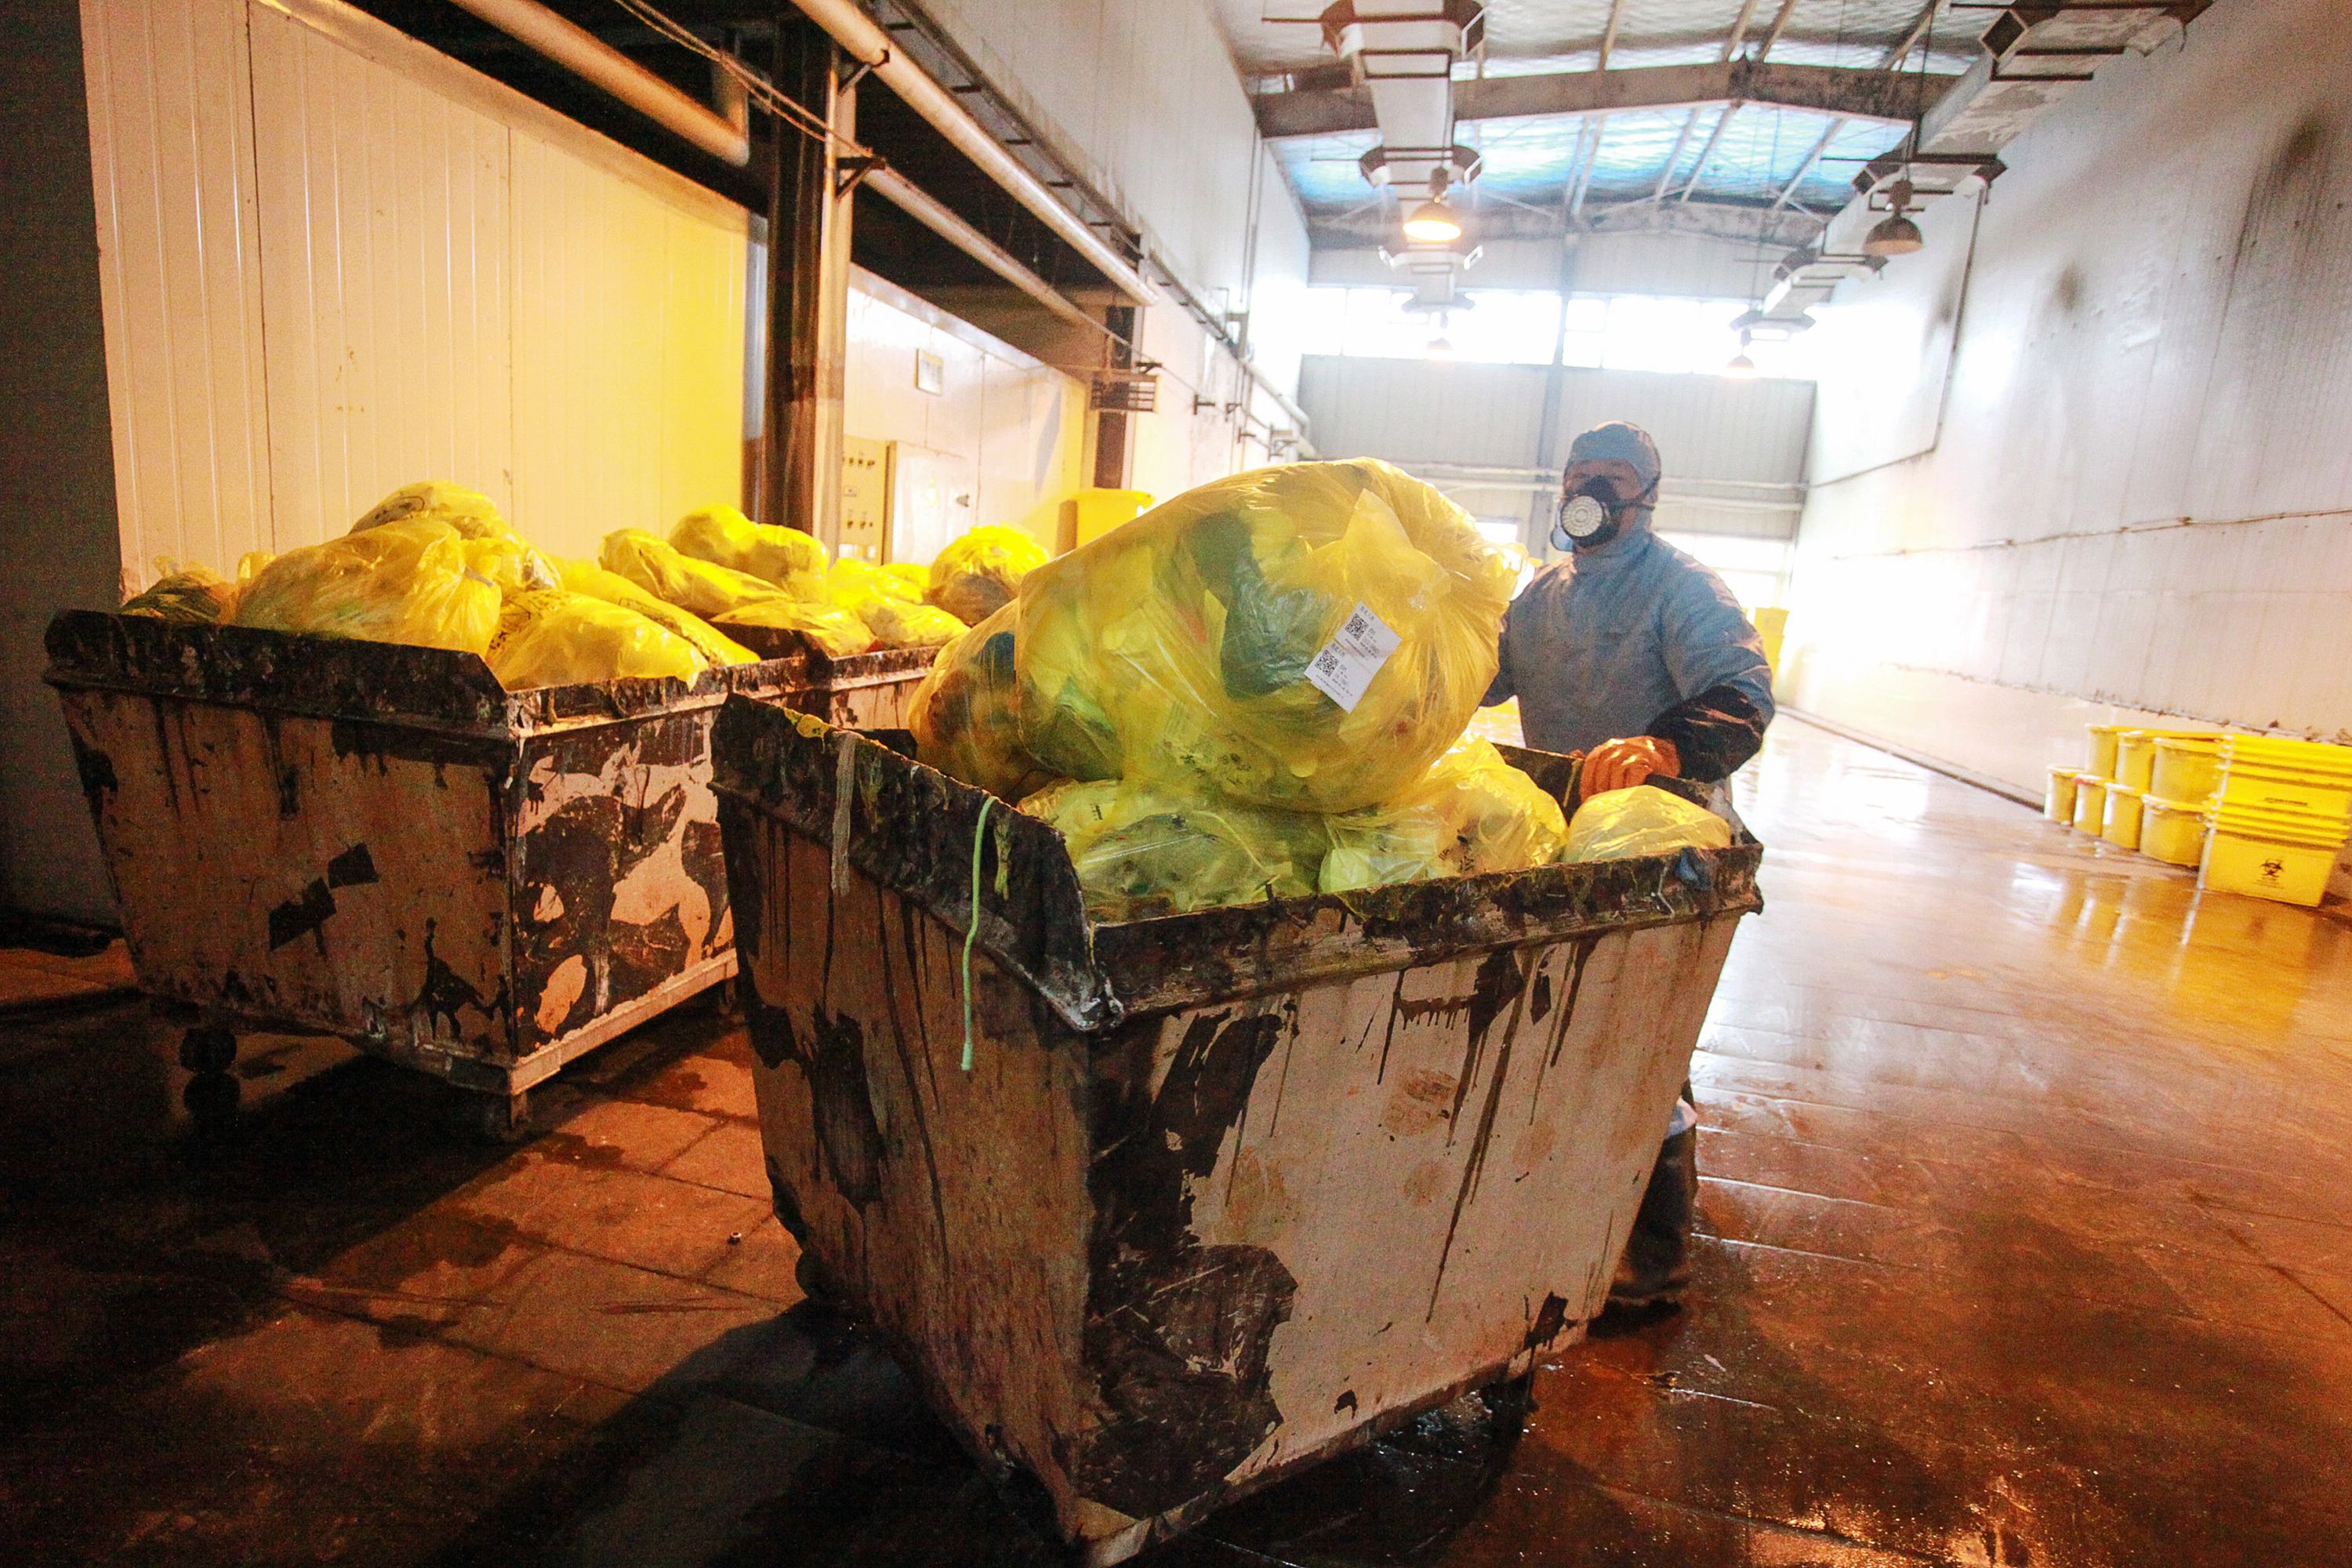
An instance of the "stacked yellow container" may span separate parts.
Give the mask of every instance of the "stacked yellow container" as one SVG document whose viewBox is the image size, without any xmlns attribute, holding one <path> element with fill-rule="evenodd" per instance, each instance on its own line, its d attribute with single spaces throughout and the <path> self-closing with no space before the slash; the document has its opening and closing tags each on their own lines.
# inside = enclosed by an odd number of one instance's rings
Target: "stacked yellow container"
<svg viewBox="0 0 2352 1568">
<path fill-rule="evenodd" d="M 2202 858 L 2207 833 L 2207 818 L 2221 785 L 2222 736 L 2212 731 L 2158 731 L 2151 734 L 2139 833 L 2139 849 L 2156 859 L 2185 868 L 2197 867 Z"/>
<path fill-rule="evenodd" d="M 2200 868 L 2200 886 L 2307 906 L 2319 903 L 2337 857 L 2352 832 L 2352 748 L 2261 736 L 2231 735 L 2221 745 L 2221 793 L 2210 815 L 2210 830 Z"/>
</svg>

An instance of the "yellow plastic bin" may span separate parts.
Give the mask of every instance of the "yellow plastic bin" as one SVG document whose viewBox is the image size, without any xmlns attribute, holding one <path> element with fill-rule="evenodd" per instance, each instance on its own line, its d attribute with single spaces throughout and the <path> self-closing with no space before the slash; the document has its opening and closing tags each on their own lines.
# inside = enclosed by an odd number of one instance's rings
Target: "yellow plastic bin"
<svg viewBox="0 0 2352 1568">
<path fill-rule="evenodd" d="M 2199 879 L 2200 888 L 2236 892 L 2312 908 L 2320 902 L 2347 836 L 2347 826 L 2342 819 L 2282 811 L 2251 810 L 2225 801 L 2213 813 L 2213 828 L 2206 845 Z"/>
<path fill-rule="evenodd" d="M 2105 797 L 2109 780 L 2084 773 L 2077 779 L 2073 827 L 2095 838 L 2103 834 L 2105 824 Z"/>
<path fill-rule="evenodd" d="M 2107 841 L 2126 849 L 2137 850 L 2142 834 L 2143 791 L 2120 781 L 2109 784 L 2105 792 L 2103 837 Z"/>
<path fill-rule="evenodd" d="M 2352 814 L 2352 748 L 2267 737 L 2235 735 L 2226 738 L 2221 750 L 2223 767 L 2221 799 L 2225 805 L 2255 809 L 2293 812 L 2340 818 Z"/>
<path fill-rule="evenodd" d="M 2153 730 L 2126 730 L 2117 733 L 2116 772 L 2111 775 L 2119 783 L 2140 791 L 2146 791 L 2150 785 L 2156 746 L 2162 732 Z"/>
<path fill-rule="evenodd" d="M 2088 740 L 2088 765 L 2085 772 L 2101 778 L 2115 777 L 2118 748 L 2118 736 L 2130 726 L 2108 724 L 2103 725 L 2086 725 Z"/>
<path fill-rule="evenodd" d="M 2207 831 L 2206 803 L 2168 800 L 2150 793 L 2143 797 L 2139 850 L 2153 858 L 2171 865 L 2194 868 L 2201 862 Z"/>
<path fill-rule="evenodd" d="M 2147 795 L 2172 802 L 2207 802 L 2219 794 L 2221 779 L 2221 737 L 2215 735 L 2159 735 L 2154 742 L 2151 776 L 2145 787 Z"/>
<path fill-rule="evenodd" d="M 2072 826 L 2074 815 L 2078 781 L 2083 774 L 2080 769 L 2054 766 L 2049 769 L 2049 782 L 2045 796 L 2044 814 L 2052 820 L 2064 826 Z"/>
</svg>

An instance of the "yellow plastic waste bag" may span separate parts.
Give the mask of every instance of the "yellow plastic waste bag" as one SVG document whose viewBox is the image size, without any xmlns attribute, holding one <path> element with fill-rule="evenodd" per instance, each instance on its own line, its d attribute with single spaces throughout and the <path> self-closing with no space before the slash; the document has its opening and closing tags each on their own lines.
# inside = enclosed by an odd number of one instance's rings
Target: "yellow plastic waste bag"
<svg viewBox="0 0 2352 1568">
<path fill-rule="evenodd" d="M 498 623 L 501 599 L 498 586 L 467 565 L 462 536 L 447 522 L 412 521 L 387 524 L 282 553 L 260 571 L 239 596 L 236 621 L 239 626 L 485 653 Z"/>
<path fill-rule="evenodd" d="M 184 624 L 224 624 L 232 620 L 240 589 L 201 563 L 176 569 L 169 560 L 157 561 L 160 574 L 154 584 L 123 603 L 121 613 Z"/>
<path fill-rule="evenodd" d="M 1671 854 L 1685 847 L 1720 848 L 1732 843 L 1731 824 L 1717 815 L 1664 790 L 1645 784 L 1609 792 L 1584 801 L 1569 824 L 1564 860 L 1581 862 Z"/>
<path fill-rule="evenodd" d="M 836 603 L 854 609 L 853 598 L 872 595 L 909 603 L 924 603 L 926 577 L 921 583 L 912 579 L 897 566 L 878 564 L 855 557 L 843 557 L 833 562 L 827 573 L 828 595 Z"/>
<path fill-rule="evenodd" d="M 669 542 L 685 555 L 744 574 L 781 588 L 790 596 L 805 600 L 824 597 L 829 554 L 821 541 L 800 530 L 755 523 L 734 507 L 719 505 L 698 509 L 679 519 L 670 531 Z"/>
<path fill-rule="evenodd" d="M 1049 559 L 1045 548 L 1019 529 L 984 524 L 972 529 L 950 543 L 929 564 L 928 591 L 929 602 L 975 626 L 1011 601 L 1022 580 Z"/>
<path fill-rule="evenodd" d="M 1016 703 L 1015 605 L 1009 605 L 943 647 L 908 703 L 908 727 L 917 738 L 919 761 L 968 784 L 1015 803 L 1051 782 L 1054 777 L 1022 748 Z"/>
<path fill-rule="evenodd" d="M 599 563 L 659 599 L 713 621 L 746 606 L 787 597 L 778 587 L 755 576 L 688 555 L 650 533 L 628 528 L 606 535 L 600 551 Z"/>
<path fill-rule="evenodd" d="M 392 491 L 352 526 L 354 533 L 393 523 L 415 520 L 446 522 L 465 538 L 478 539 L 512 534 L 512 530 L 503 520 L 493 502 L 480 492 L 444 480 L 425 480 L 403 486 Z"/>
<path fill-rule="evenodd" d="M 779 629 L 796 633 L 818 651 L 836 659 L 869 651 L 876 645 L 873 634 L 856 616 L 827 603 L 778 597 L 748 604 L 718 618 L 719 627 Z"/>
<path fill-rule="evenodd" d="M 1568 824 L 1560 805 L 1482 739 L 1466 739 L 1446 752 L 1422 780 L 1385 805 L 1328 818 L 1332 847 L 1322 862 L 1318 882 L 1321 891 L 1335 892 L 1429 879 L 1525 869 L 1555 861 L 1566 839 Z"/>
<path fill-rule="evenodd" d="M 1462 731 L 1496 671 L 1497 636 L 1517 574 L 1513 559 L 1484 539 L 1468 515 L 1432 488 L 1380 461 L 1364 459 L 1260 468 L 1195 489 L 1027 575 L 1018 596 L 1022 732 L 1028 751 L 1055 772 L 1082 780 L 1144 775 L 1260 805 L 1336 813 L 1381 804 L 1419 779 Z"/>
<path fill-rule="evenodd" d="M 1023 799 L 1020 809 L 1056 828 L 1066 843 L 1090 911 L 1097 921 L 1125 921 L 1313 893 L 1325 841 L 1323 819 L 1310 815 L 1257 808 L 1171 790 L 1142 781 L 1064 781 Z"/>
<path fill-rule="evenodd" d="M 688 641 L 707 662 L 713 665 L 738 665 L 757 662 L 759 655 L 726 636 L 699 616 L 653 596 L 627 579 L 584 560 L 556 558 L 554 562 L 562 588 L 632 610 Z"/>
<path fill-rule="evenodd" d="M 888 649 L 942 646 L 963 634 L 966 628 L 954 616 L 934 606 L 903 597 L 904 583 L 868 563 L 853 559 L 835 562 L 828 577 L 830 603 L 857 616 L 873 634 L 876 646 Z"/>
<path fill-rule="evenodd" d="M 882 571 L 898 583 L 903 591 L 901 595 L 915 601 L 927 602 L 931 580 L 931 569 L 928 564 L 918 563 L 888 563 L 880 567 Z"/>
<path fill-rule="evenodd" d="M 504 596 L 560 587 L 560 577 L 551 560 L 519 536 L 510 534 L 467 538 L 463 547 L 470 568 L 497 584 Z"/>
<path fill-rule="evenodd" d="M 595 597 L 558 589 L 526 592 L 506 600 L 486 656 L 492 671 L 509 690 L 643 678 L 669 677 L 690 680 L 709 666 L 689 642 L 641 614 Z"/>
</svg>

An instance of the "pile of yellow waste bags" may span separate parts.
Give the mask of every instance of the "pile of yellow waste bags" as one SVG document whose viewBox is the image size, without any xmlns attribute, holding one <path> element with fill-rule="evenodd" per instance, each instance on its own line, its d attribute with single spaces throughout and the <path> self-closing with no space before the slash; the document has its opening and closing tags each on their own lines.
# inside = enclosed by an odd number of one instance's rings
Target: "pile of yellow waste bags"
<svg viewBox="0 0 2352 1568">
<path fill-rule="evenodd" d="M 247 626 L 305 635 L 394 642 L 478 654 L 509 689 L 636 678 L 693 679 L 714 666 L 754 663 L 759 656 L 729 632 L 787 630 L 821 653 L 841 658 L 879 647 L 932 647 L 963 636 L 967 624 L 929 601 L 935 575 L 928 565 L 834 561 L 820 541 L 796 530 L 754 523 L 730 506 L 702 507 L 677 520 L 667 536 L 625 527 L 606 535 L 593 562 L 545 555 L 512 527 L 485 494 L 446 481 L 429 480 L 396 489 L 339 537 L 278 554 L 247 554 L 234 583 L 204 565 L 160 563 L 158 581 L 123 604 L 123 613 L 185 623 Z M 957 555 L 959 584 L 979 570 L 968 563 L 985 556 L 1008 584 L 1020 574 L 996 559 L 1007 552 L 992 539 Z"/>
<path fill-rule="evenodd" d="M 1571 857 L 1564 809 L 1488 742 L 1464 733 L 1496 670 L 1498 633 L 1520 563 L 1435 489 L 1375 460 L 1263 468 L 1202 486 L 1021 577 L 1011 600 L 943 650 L 913 700 L 909 719 L 924 763 L 1014 803 L 1063 833 L 1096 919 L 1129 920 L 1272 898 L 1350 891 L 1433 878 L 1526 869 Z"/>
</svg>

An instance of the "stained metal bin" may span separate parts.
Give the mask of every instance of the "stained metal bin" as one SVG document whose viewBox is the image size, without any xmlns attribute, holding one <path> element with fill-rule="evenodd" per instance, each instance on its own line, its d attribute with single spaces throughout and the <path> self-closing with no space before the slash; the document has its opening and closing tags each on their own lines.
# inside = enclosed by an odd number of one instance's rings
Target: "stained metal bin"
<svg viewBox="0 0 2352 1568">
<path fill-rule="evenodd" d="M 1721 850 L 1460 879 L 1118 923 L 1092 923 L 1059 835 L 989 797 L 911 761 L 906 735 L 862 736 L 747 701 L 729 701 L 715 727 L 716 785 L 740 933 L 761 1124 L 777 1209 L 824 1287 L 877 1330 L 982 1462 L 1028 1478 L 1085 1562 L 1117 1563 L 1241 1494 L 1468 1389 L 1518 1372 L 1600 1310 L 1739 917 L 1759 908 L 1752 837 Z M 1506 752 L 1549 789 L 1569 782 L 1565 758 Z M 965 938 L 977 884 L 980 915 L 964 989 Z"/>
<path fill-rule="evenodd" d="M 876 650 L 835 658 L 811 647 L 798 633 L 776 629 L 730 626 L 720 628 L 743 646 L 765 658 L 788 659 L 797 672 L 781 699 L 786 706 L 816 715 L 830 723 L 865 729 L 904 727 L 913 692 L 937 658 L 938 647 Z"/>
<path fill-rule="evenodd" d="M 183 626 L 103 612 L 66 612 L 51 622 L 47 644 L 139 984 L 187 1034 L 182 1061 L 204 1074 L 229 1067 L 237 1029 L 322 1032 L 479 1093 L 472 1107 L 494 1131 L 516 1124 L 527 1089 L 585 1051 L 734 973 L 737 961 L 710 779 L 710 724 L 729 692 L 779 695 L 797 668 L 768 663 L 709 671 L 694 682 L 646 679 L 509 693 L 475 655 L 379 643 L 308 638 L 247 628 Z"/>
</svg>

